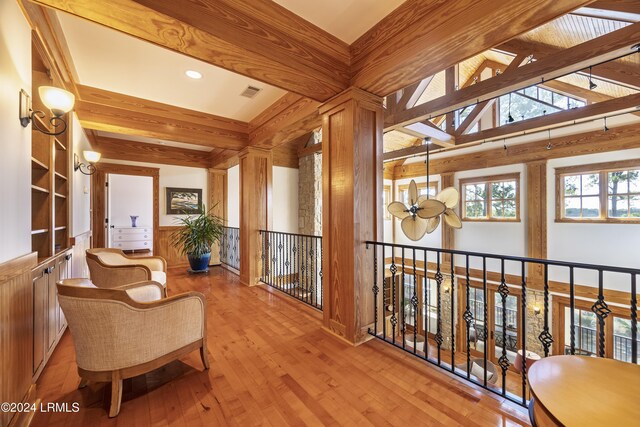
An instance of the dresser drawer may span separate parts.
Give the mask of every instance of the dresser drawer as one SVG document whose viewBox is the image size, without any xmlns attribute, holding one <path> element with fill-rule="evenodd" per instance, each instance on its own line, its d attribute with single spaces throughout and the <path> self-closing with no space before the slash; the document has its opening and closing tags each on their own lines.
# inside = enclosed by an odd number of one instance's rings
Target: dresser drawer
<svg viewBox="0 0 640 427">
<path fill-rule="evenodd" d="M 139 227 L 133 228 L 129 227 L 125 228 L 115 227 L 113 230 L 114 233 L 119 234 L 134 234 L 147 233 L 151 233 L 152 229 L 148 227 Z"/>
<path fill-rule="evenodd" d="M 113 242 L 124 241 L 143 241 L 152 240 L 152 233 L 124 233 L 122 234 L 114 234 L 112 238 Z"/>
<path fill-rule="evenodd" d="M 153 249 L 152 241 L 117 241 L 112 244 L 113 248 L 125 250 Z"/>
</svg>

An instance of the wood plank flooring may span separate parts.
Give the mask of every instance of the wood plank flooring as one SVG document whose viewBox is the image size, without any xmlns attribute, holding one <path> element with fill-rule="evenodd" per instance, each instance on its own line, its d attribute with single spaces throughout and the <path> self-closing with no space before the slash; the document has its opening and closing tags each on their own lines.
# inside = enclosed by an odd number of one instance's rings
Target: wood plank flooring
<svg viewBox="0 0 640 427">
<path fill-rule="evenodd" d="M 110 388 L 105 384 L 93 383 L 79 391 L 72 338 L 67 331 L 37 383 L 37 396 L 44 403 L 79 402 L 79 413 L 37 413 L 32 426 L 220 426 L 377 425 L 403 425 L 524 426 L 529 424 L 525 410 L 451 376 L 375 339 L 355 348 L 322 330 L 320 313 L 290 298 L 264 288 L 248 288 L 239 283 L 238 276 L 220 268 L 213 268 L 208 276 L 189 276 L 181 269 L 171 269 L 168 279 L 170 294 L 191 290 L 202 292 L 208 301 L 208 341 L 211 369 L 205 372 L 197 352 L 145 375 L 125 381 L 122 408 L 119 416 L 111 420 L 107 416 Z"/>
</svg>

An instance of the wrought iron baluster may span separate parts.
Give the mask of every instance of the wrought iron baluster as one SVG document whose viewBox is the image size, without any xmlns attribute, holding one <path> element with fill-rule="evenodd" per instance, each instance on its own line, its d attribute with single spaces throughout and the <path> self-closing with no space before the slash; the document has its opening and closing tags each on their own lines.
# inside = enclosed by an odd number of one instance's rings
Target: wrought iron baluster
<svg viewBox="0 0 640 427">
<path fill-rule="evenodd" d="M 415 248 L 412 249 L 413 265 L 413 294 L 411 300 L 413 312 L 413 339 L 414 355 L 417 351 L 417 340 L 418 318 L 418 312 L 417 314 L 418 306 L 417 288 L 418 286 L 416 270 L 417 267 L 416 262 L 416 257 Z"/>
<path fill-rule="evenodd" d="M 544 353 L 545 357 L 549 357 L 549 351 L 550 347 L 554 340 L 552 336 L 549 332 L 549 279 L 548 268 L 549 266 L 546 262 L 544 265 L 544 322 L 543 331 L 539 335 L 538 339 L 542 344 L 544 349 Z"/>
<path fill-rule="evenodd" d="M 501 259 L 501 282 L 498 287 L 498 291 L 501 297 L 502 307 L 502 352 L 500 358 L 498 359 L 498 363 L 502 370 L 502 395 L 506 395 L 506 373 L 510 364 L 507 355 L 506 347 L 507 343 L 507 298 L 509 294 L 509 289 L 506 283 L 505 274 L 505 263 L 504 259 Z"/>
<path fill-rule="evenodd" d="M 569 267 L 569 276 L 570 308 L 570 354 L 575 356 L 575 298 L 574 275 L 574 271 L 573 267 Z"/>
<path fill-rule="evenodd" d="M 487 278 L 486 257 L 483 256 L 483 294 L 484 298 L 483 311 L 483 321 L 484 325 L 483 330 L 483 340 L 484 346 L 483 358 L 484 366 L 483 383 L 485 387 L 487 386 L 488 376 L 486 366 L 487 368 L 488 354 L 488 331 L 489 327 L 488 316 L 488 293 Z"/>
<path fill-rule="evenodd" d="M 402 344 L 403 350 L 406 346 L 406 340 L 405 336 L 406 330 L 406 324 L 405 301 L 405 288 L 406 284 L 405 273 L 405 251 L 404 246 L 401 250 L 402 262 L 402 270 L 401 274 L 402 282 L 400 288 L 400 305 L 399 310 L 401 314 L 402 324 L 402 330 L 401 328 L 402 336 Z"/>
<path fill-rule="evenodd" d="M 426 249 L 424 251 L 424 291 L 424 295 L 423 310 L 425 311 L 424 316 L 424 328 L 423 332 L 424 336 L 424 358 L 428 360 L 429 354 L 428 340 L 429 334 L 429 326 L 430 314 L 429 307 L 428 288 L 429 284 L 428 269 L 428 253 Z"/>
<path fill-rule="evenodd" d="M 474 319 L 473 315 L 470 308 L 470 278 L 469 259 L 469 255 L 466 255 L 465 259 L 466 263 L 465 267 L 466 283 L 466 308 L 463 317 L 466 323 L 466 345 L 467 367 L 467 378 L 470 379 L 471 363 L 471 350 L 470 352 L 471 340 L 470 333 L 471 325 Z M 477 336 L 477 330 L 476 333 Z"/>
<path fill-rule="evenodd" d="M 392 313 L 390 321 L 392 326 L 392 341 L 395 345 L 396 331 L 397 320 L 396 311 L 396 279 L 397 267 L 395 261 L 395 246 L 391 245 L 392 253 L 392 263 L 390 267 L 390 271 L 392 276 L 391 284 L 392 288 Z"/>
<path fill-rule="evenodd" d="M 526 272 L 526 264 L 523 260 L 521 263 L 521 277 L 522 281 L 521 298 L 521 324 L 520 331 L 521 337 L 522 359 L 521 377 L 522 381 L 522 403 L 525 407 L 527 404 L 526 392 L 527 384 L 527 371 L 526 360 L 527 352 L 526 348 L 527 326 L 527 295 Z"/>
<path fill-rule="evenodd" d="M 450 255 L 450 273 L 451 277 L 450 282 L 450 318 L 451 340 L 451 371 L 455 373 L 455 353 L 456 349 L 455 334 L 455 271 L 455 256 L 452 252 Z"/>
<path fill-rule="evenodd" d="M 292 240 L 292 246 L 291 250 L 292 254 L 292 275 L 291 279 L 294 286 L 299 286 L 299 265 L 297 261 L 298 251 L 298 236 L 294 234 L 291 236 Z"/>
<path fill-rule="evenodd" d="M 374 334 L 377 335 L 378 333 L 378 291 L 379 291 L 377 279 L 377 271 L 378 265 L 377 254 L 378 248 L 375 244 L 373 247 L 373 261 L 374 265 L 373 278 L 373 285 L 372 290 L 374 297 Z"/>
<path fill-rule="evenodd" d="M 387 332 L 387 328 L 386 315 L 388 306 L 386 301 L 386 297 L 388 289 L 388 285 L 386 279 L 386 245 L 382 243 L 382 306 L 383 304 L 382 311 L 383 317 L 382 322 L 383 334 L 383 338 L 386 342 Z"/>
<path fill-rule="evenodd" d="M 598 298 L 592 307 L 592 311 L 596 314 L 598 321 L 599 329 L 598 333 L 599 337 L 598 344 L 598 353 L 599 357 L 604 357 L 605 347 L 605 320 L 611 312 L 607 304 L 604 299 L 603 274 L 603 269 L 598 269 Z"/>
<path fill-rule="evenodd" d="M 436 333 L 435 340 L 437 344 L 437 360 L 439 366 L 441 363 L 441 348 L 443 340 L 442 333 L 442 307 L 441 288 L 443 280 L 443 276 L 440 267 L 441 251 L 436 252 L 437 261 L 435 278 L 436 280 L 437 302 L 437 329 Z"/>
<path fill-rule="evenodd" d="M 632 353 L 631 356 L 631 360 L 633 364 L 637 364 L 638 360 L 638 356 L 637 327 L 637 309 L 636 278 L 636 274 L 632 274 L 631 277 L 631 329 L 631 349 Z"/>
</svg>

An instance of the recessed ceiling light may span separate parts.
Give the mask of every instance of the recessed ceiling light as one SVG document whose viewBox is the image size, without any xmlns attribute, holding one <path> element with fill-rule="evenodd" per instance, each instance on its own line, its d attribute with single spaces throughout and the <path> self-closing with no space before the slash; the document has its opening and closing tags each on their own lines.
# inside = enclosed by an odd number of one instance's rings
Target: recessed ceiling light
<svg viewBox="0 0 640 427">
<path fill-rule="evenodd" d="M 202 74 L 200 72 L 192 70 L 187 70 L 185 73 L 186 76 L 193 79 L 200 79 L 202 78 Z"/>
</svg>

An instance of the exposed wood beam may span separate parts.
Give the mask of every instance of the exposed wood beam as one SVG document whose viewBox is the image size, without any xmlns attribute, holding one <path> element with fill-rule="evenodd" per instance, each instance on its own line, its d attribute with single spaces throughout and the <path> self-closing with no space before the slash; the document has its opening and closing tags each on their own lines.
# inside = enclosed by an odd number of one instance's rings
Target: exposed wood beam
<svg viewBox="0 0 640 427">
<path fill-rule="evenodd" d="M 453 147 L 455 144 L 455 139 L 438 128 L 427 124 L 427 123 L 418 123 L 411 125 L 413 128 L 399 127 L 394 130 L 420 139 L 431 138 L 432 142 L 443 147 Z"/>
<path fill-rule="evenodd" d="M 394 114 L 392 122 L 396 125 L 404 125 L 417 121 L 432 118 L 471 104 L 494 98 L 519 89 L 553 79 L 585 68 L 592 64 L 612 59 L 631 51 L 632 46 L 640 40 L 640 22 L 607 34 L 520 67 L 516 73 L 504 73 L 500 75 L 459 90 L 452 94 L 441 97 L 417 106 L 408 110 Z"/>
<path fill-rule="evenodd" d="M 629 86 L 640 89 L 640 67 L 625 62 L 617 61 L 613 61 L 596 65 L 592 69 L 592 73 L 593 77 Z M 518 39 L 513 39 L 497 47 L 496 49 L 514 54 L 528 52 L 534 55 L 538 60 L 551 56 L 558 57 L 562 55 L 563 49 L 561 48 L 539 43 Z M 638 24 L 631 24 L 636 26 L 636 34 L 629 34 L 631 45 L 640 41 L 637 32 Z M 588 71 L 588 63 L 585 67 L 574 69 L 574 72 L 581 71 Z M 593 61 L 593 63 L 598 63 L 603 61 Z M 599 40 L 602 38 L 598 38 L 594 40 Z"/>
<path fill-rule="evenodd" d="M 163 145 L 147 143 L 122 139 L 99 136 L 97 136 L 94 149 L 100 152 L 104 158 L 111 159 L 133 161 L 143 161 L 153 163 L 204 168 L 209 168 L 211 163 L 210 157 L 210 153 L 205 151 L 191 150 Z"/>
<path fill-rule="evenodd" d="M 551 80 L 537 86 L 544 88 L 569 96 L 580 98 L 584 100 L 588 103 L 600 102 L 612 99 L 614 97 L 574 85 L 558 80 Z"/>
<path fill-rule="evenodd" d="M 530 119 L 512 123 L 470 134 L 459 136 L 456 143 L 461 144 L 498 138 L 503 138 L 524 132 L 530 132 L 571 122 L 585 119 L 601 117 L 611 113 L 624 111 L 635 112 L 640 104 L 640 93 L 584 106 Z"/>
<path fill-rule="evenodd" d="M 46 53 L 44 60 L 51 58 L 51 62 L 47 61 L 50 72 L 55 76 L 67 90 L 77 95 L 75 73 L 75 71 L 64 35 L 56 15 L 50 9 L 42 7 L 26 0 L 21 0 L 17 2 L 21 7 L 31 27 L 45 49 Z"/>
<path fill-rule="evenodd" d="M 211 162 L 211 168 L 218 169 L 228 169 L 239 164 L 239 151 L 233 150 L 215 150 L 210 154 Z"/>
<path fill-rule="evenodd" d="M 83 86 L 78 86 L 80 98 L 76 103 L 75 110 L 84 128 L 117 133 L 150 137 L 166 140 L 182 142 L 227 149 L 241 149 L 248 144 L 248 124 L 234 120 L 121 94 Z"/>
<path fill-rule="evenodd" d="M 463 135 L 473 128 L 480 120 L 486 112 L 490 110 L 494 105 L 497 99 L 490 99 L 492 100 L 483 101 L 476 105 L 473 109 L 461 124 L 457 127 L 455 134 L 456 137 L 459 137 Z"/>
<path fill-rule="evenodd" d="M 321 127 L 321 118 L 318 112 L 319 103 L 310 99 L 288 93 L 249 123 L 250 131 L 250 145 L 262 148 L 274 148 L 293 140 L 309 132 Z"/>
<path fill-rule="evenodd" d="M 395 110 L 405 110 L 414 107 L 419 99 L 423 94 L 426 89 L 431 82 L 434 76 L 430 76 L 424 79 L 423 79 L 416 83 L 410 85 L 402 90 L 402 95 L 397 103 L 397 106 Z"/>
<path fill-rule="evenodd" d="M 466 133 L 476 125 L 487 111 L 488 111 L 495 105 L 496 99 L 493 99 L 483 101 L 475 105 L 473 109 L 461 124 L 460 124 L 453 134 L 457 137 Z M 527 56 L 523 54 L 518 54 L 505 69 L 504 73 L 511 73 L 518 69 L 522 64 L 526 60 Z M 484 65 L 487 66 L 486 62 Z"/>
<path fill-rule="evenodd" d="M 510 0 L 508 7 L 493 0 L 438 1 L 434 0 L 408 0 L 363 35 L 351 45 L 353 77 L 350 84 L 380 96 L 384 96 L 443 70 L 584 5 L 589 4 L 590 0 L 567 0 L 560 2 L 553 0 Z"/>
<path fill-rule="evenodd" d="M 530 161 L 569 157 L 630 149 L 640 147 L 640 140 L 637 135 L 640 131 L 640 124 L 630 125 L 612 128 L 608 131 L 601 130 L 554 138 L 549 141 L 545 139 L 535 142 L 513 145 L 506 150 L 500 148 L 464 154 L 442 158 L 432 158 L 430 162 L 430 172 L 434 174 L 463 171 L 530 162 Z M 410 164 L 396 167 L 394 174 L 395 179 L 416 177 L 424 175 L 424 164 Z M 551 142 L 552 149 L 547 149 L 547 144 Z"/>
<path fill-rule="evenodd" d="M 445 96 L 452 96 L 456 92 L 457 70 L 458 66 L 456 65 L 445 70 Z M 445 129 L 448 134 L 453 135 L 455 132 L 455 115 L 453 111 L 451 111 L 446 113 L 445 123 Z"/>
<path fill-rule="evenodd" d="M 591 8 L 605 10 L 628 13 L 640 14 L 640 3 L 636 0 L 604 0 L 602 1 L 596 1 L 588 6 Z"/>
<path fill-rule="evenodd" d="M 432 151 L 435 149 L 430 145 L 419 145 L 400 149 L 384 153 L 383 156 L 383 161 L 386 162 L 399 159 L 426 154 L 427 151 Z"/>
<path fill-rule="evenodd" d="M 81 100 L 90 103 L 103 105 L 126 110 L 136 113 L 148 114 L 167 119 L 175 119 L 200 125 L 245 134 L 249 133 L 249 124 L 245 122 L 211 114 L 174 106 L 105 90 L 82 85 L 78 85 L 79 96 Z"/>
<path fill-rule="evenodd" d="M 61 10 L 208 63 L 323 102 L 349 86 L 349 48 L 345 43 L 308 22 L 274 2 L 266 0 L 253 0 L 249 2 L 238 0 L 203 1 L 143 0 L 112 0 L 108 1 L 80 0 L 32 0 L 39 4 Z"/>
</svg>

